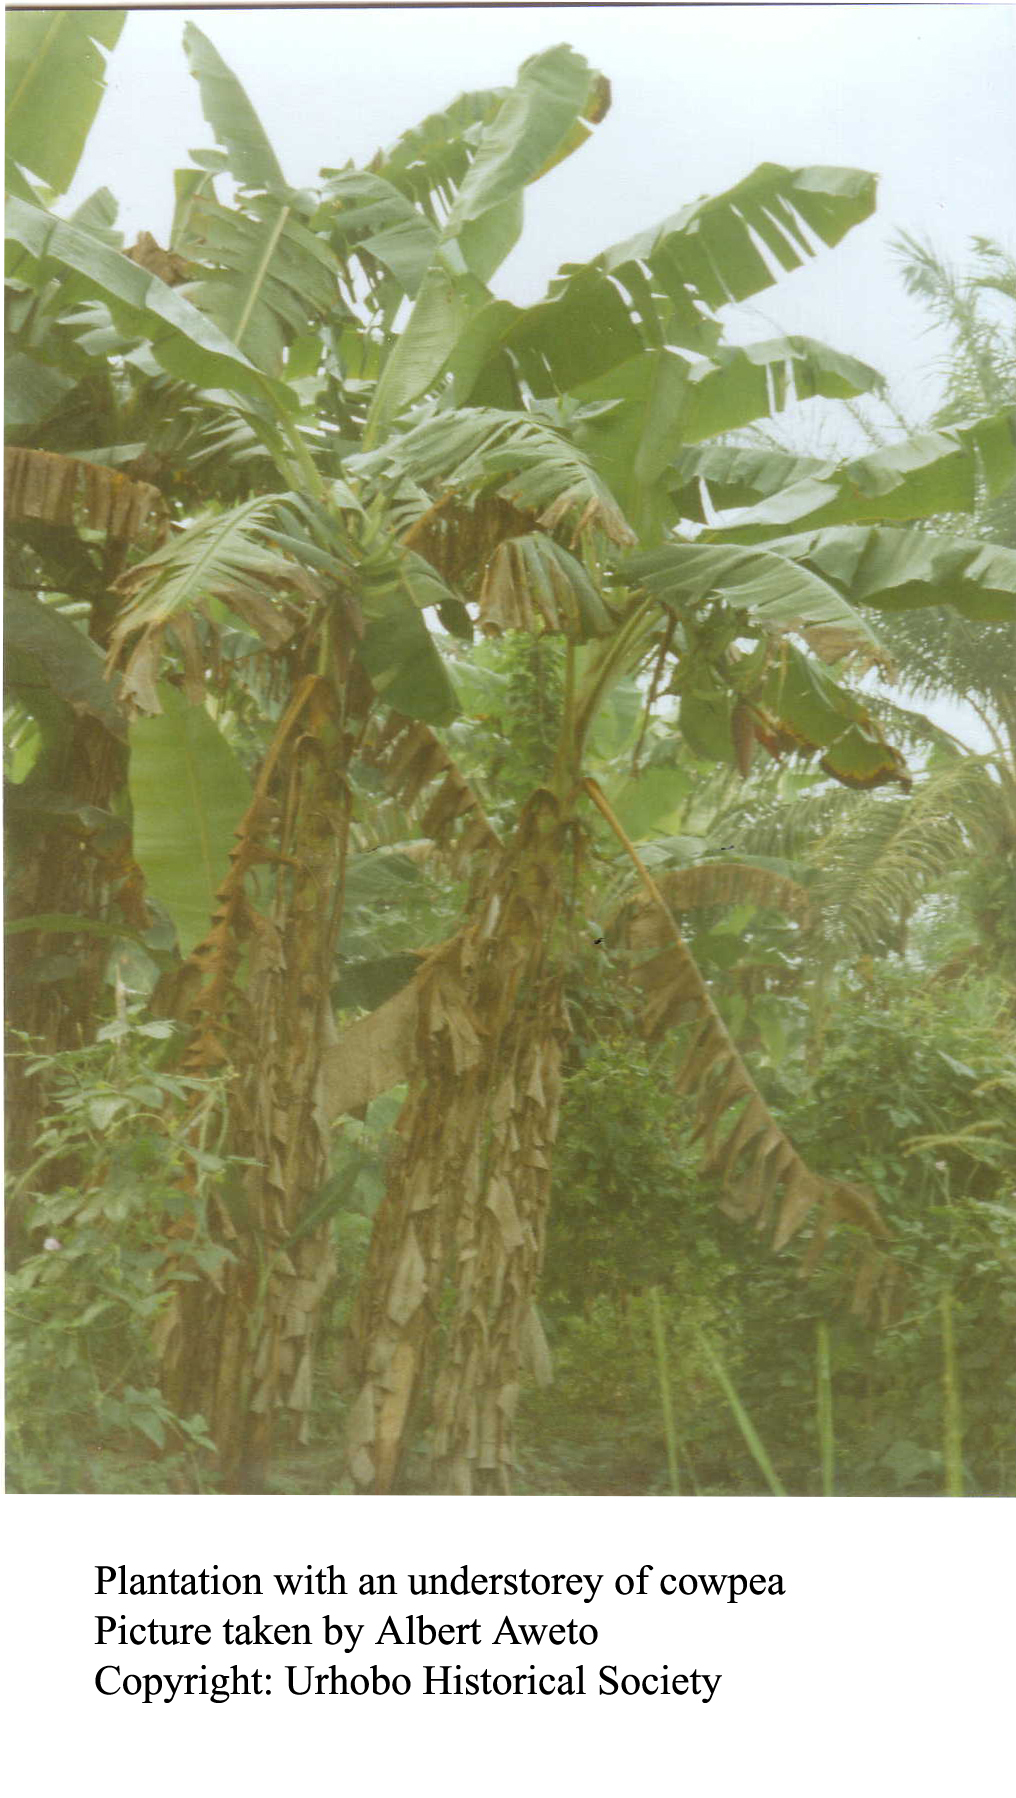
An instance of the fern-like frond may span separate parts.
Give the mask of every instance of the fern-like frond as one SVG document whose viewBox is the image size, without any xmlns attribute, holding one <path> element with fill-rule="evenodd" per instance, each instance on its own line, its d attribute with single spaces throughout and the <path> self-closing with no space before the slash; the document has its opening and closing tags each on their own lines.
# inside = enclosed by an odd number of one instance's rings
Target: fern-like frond
<svg viewBox="0 0 1016 1798">
<path fill-rule="evenodd" d="M 110 638 L 110 666 L 123 663 L 127 692 L 146 695 L 146 709 L 153 709 L 149 665 L 158 637 L 166 625 L 176 620 L 178 629 L 187 630 L 190 614 L 211 598 L 221 599 L 274 648 L 291 636 L 298 615 L 291 604 L 294 595 L 317 597 L 319 586 L 307 569 L 272 547 L 272 525 L 279 511 L 278 498 L 261 496 L 222 513 L 205 516 L 176 535 L 151 556 L 124 572 L 114 587 L 126 600 Z M 134 640 L 125 657 L 128 639 Z"/>
</svg>

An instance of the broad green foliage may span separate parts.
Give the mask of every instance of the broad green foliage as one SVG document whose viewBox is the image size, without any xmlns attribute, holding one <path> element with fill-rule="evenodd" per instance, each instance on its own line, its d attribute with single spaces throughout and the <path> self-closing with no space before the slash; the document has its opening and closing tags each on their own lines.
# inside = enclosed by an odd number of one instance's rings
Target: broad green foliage
<svg viewBox="0 0 1016 1798">
<path fill-rule="evenodd" d="M 1016 592 L 1016 557 L 1011 551 L 971 538 L 905 531 L 895 527 L 841 527 L 830 531 L 776 539 L 767 547 L 815 569 L 840 587 L 848 601 L 891 610 L 945 602 L 966 616 L 983 621 L 1011 620 Z"/>
<path fill-rule="evenodd" d="M 55 196 L 64 193 L 70 185 L 104 91 L 105 52 L 115 49 L 126 17 L 125 12 L 93 10 L 79 12 L 30 10 L 6 15 L 6 130 L 7 188 L 19 191 L 27 186 L 18 176 L 20 170 L 43 181 Z"/>
<path fill-rule="evenodd" d="M 26 1207 L 31 1250 L 8 1275 L 7 1368 L 8 1485 L 11 1490 L 55 1492 L 165 1490 L 168 1479 L 202 1487 L 199 1451 L 211 1447 L 201 1416 L 179 1417 L 168 1408 L 160 1390 L 152 1335 L 166 1306 L 165 1248 L 154 1218 L 191 1219 L 191 1272 L 219 1275 L 227 1257 L 193 1217 L 217 1198 L 237 1170 L 219 1153 L 225 1095 L 222 1082 L 187 1078 L 160 1065 L 173 1030 L 165 1021 L 146 1022 L 134 1008 L 102 1027 L 94 1044 L 50 1057 L 22 1049 L 30 1078 L 52 1080 L 55 1101 L 33 1165 L 11 1181 L 13 1199 Z M 167 1109 L 189 1099 L 192 1108 L 175 1130 L 167 1130 Z M 55 1187 L 46 1177 L 49 1166 L 60 1171 Z"/>
<path fill-rule="evenodd" d="M 717 446 L 680 452 L 674 465 L 688 480 L 677 496 L 685 517 L 706 520 L 699 485 L 703 482 L 714 511 L 723 515 L 722 532 L 746 543 L 778 535 L 791 524 L 821 527 L 845 523 L 926 517 L 945 510 L 973 512 L 982 488 L 992 499 L 1011 485 L 1016 473 L 1016 409 L 1006 408 L 992 417 L 941 431 L 924 433 L 841 464 L 796 458 L 776 450 Z"/>
<path fill-rule="evenodd" d="M 203 273 L 191 287 L 190 297 L 257 366 L 272 374 L 282 374 L 285 348 L 339 308 L 338 266 L 333 252 L 303 221 L 312 203 L 289 188 L 248 97 L 203 33 L 190 23 L 184 30 L 184 48 L 201 93 L 203 110 L 222 148 L 225 167 L 248 197 L 245 210 L 220 206 L 215 200 L 213 182 L 196 170 L 178 178 L 178 210 L 172 246 Z"/>
<path fill-rule="evenodd" d="M 269 392 L 266 380 L 220 330 L 164 282 L 75 226 L 59 220 L 39 207 L 13 197 L 7 201 L 6 234 L 17 248 L 7 267 L 10 276 L 39 290 L 52 276 L 74 278 L 78 299 L 101 299 L 127 337 L 146 342 L 159 365 L 175 377 L 198 386 L 221 387 L 247 399 L 264 400 Z"/>
<path fill-rule="evenodd" d="M 179 537 L 174 537 L 121 578 L 121 590 L 127 598 L 117 625 L 115 644 L 137 631 L 162 626 L 184 611 L 193 610 L 210 596 L 223 598 L 241 615 L 259 619 L 270 612 L 284 585 L 298 570 L 270 547 L 278 505 L 272 498 L 258 497 L 226 512 L 208 514 Z"/>
<path fill-rule="evenodd" d="M 131 728 L 130 790 L 134 854 L 154 898 L 165 907 L 176 927 L 181 950 L 185 955 L 206 935 L 214 909 L 216 892 L 227 871 L 235 828 L 250 802 L 251 790 L 244 768 L 207 712 L 170 687 L 163 686 L 159 695 L 161 715 L 136 719 Z"/>
<path fill-rule="evenodd" d="M 109 682 L 105 677 L 101 653 L 73 620 L 41 602 L 34 593 L 9 589 L 5 597 L 4 622 L 8 680 L 23 696 L 23 703 L 31 710 L 34 696 L 46 687 L 74 711 L 84 711 L 97 718 L 114 737 L 125 736 L 125 720 Z"/>
<path fill-rule="evenodd" d="M 393 581 L 373 582 L 363 592 L 364 627 L 357 654 L 380 699 L 388 706 L 433 724 L 448 724 L 458 713 L 458 703 L 453 682 L 426 626 L 413 587 L 413 569 L 396 571 Z M 433 599 L 442 591 L 432 580 Z"/>
<path fill-rule="evenodd" d="M 522 189 L 580 145 L 587 133 L 580 129 L 583 116 L 598 117 L 606 107 L 602 80 L 566 45 L 530 59 L 521 69 L 516 87 L 508 92 L 489 123 L 482 128 L 472 158 L 450 206 L 404 331 L 386 365 L 373 402 L 367 430 L 368 440 L 431 386 L 448 362 L 467 319 L 488 298 L 484 285 L 512 248 L 521 228 Z"/>
<path fill-rule="evenodd" d="M 710 356 L 721 335 L 712 313 L 729 301 L 746 299 L 772 285 L 779 269 L 799 267 L 814 251 L 799 226 L 802 220 L 827 244 L 833 244 L 873 211 L 875 178 L 859 170 L 787 169 L 767 163 L 726 193 L 696 202 L 662 224 L 604 252 L 585 265 L 567 265 L 551 285 L 546 300 L 529 309 L 494 300 L 477 313 L 451 363 L 458 402 L 488 403 L 521 376 L 538 397 L 569 389 L 618 369 L 642 352 L 671 343 Z M 772 260 L 765 259 L 755 247 L 752 232 L 760 235 Z"/>
<path fill-rule="evenodd" d="M 187 23 L 183 33 L 183 46 L 191 71 L 199 87 L 204 115 L 227 156 L 230 170 L 239 184 L 251 190 L 281 194 L 287 189 L 284 176 L 254 109 L 245 92 L 206 36 L 193 23 Z"/>
<path fill-rule="evenodd" d="M 622 571 L 633 584 L 642 586 L 665 603 L 696 606 L 715 596 L 746 616 L 749 622 L 772 630 L 831 626 L 867 648 L 878 649 L 878 640 L 868 621 L 847 602 L 834 584 L 776 550 L 745 550 L 716 544 L 672 544 L 655 552 L 631 557 L 622 566 Z"/>
</svg>

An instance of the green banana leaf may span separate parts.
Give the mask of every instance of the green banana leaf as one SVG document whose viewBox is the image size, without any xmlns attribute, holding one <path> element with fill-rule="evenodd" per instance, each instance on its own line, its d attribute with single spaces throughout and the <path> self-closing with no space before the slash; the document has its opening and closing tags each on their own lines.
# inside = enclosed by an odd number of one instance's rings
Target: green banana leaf
<svg viewBox="0 0 1016 1798">
<path fill-rule="evenodd" d="M 678 482 L 676 498 L 683 517 L 705 519 L 699 483 L 705 481 L 714 511 L 727 513 L 718 526 L 724 538 L 748 543 L 785 534 L 788 525 L 830 525 L 923 518 L 946 512 L 973 512 L 981 492 L 996 498 L 1016 478 L 1016 408 L 1007 407 L 989 418 L 916 435 L 901 442 L 843 463 L 806 461 L 771 450 L 742 450 L 721 446 L 680 452 L 675 461 Z"/>
<path fill-rule="evenodd" d="M 307 578 L 298 563 L 288 561 L 273 548 L 271 527 L 280 507 L 277 495 L 259 495 L 226 512 L 204 515 L 141 562 L 134 564 L 118 581 L 116 590 L 127 597 L 110 641 L 114 652 L 128 635 L 144 627 L 160 624 L 214 596 L 222 597 L 244 617 L 255 607 L 270 615 L 276 608 L 280 592 Z"/>
<path fill-rule="evenodd" d="M 346 469 L 361 476 L 393 482 L 407 475 L 423 488 L 437 484 L 464 496 L 489 490 L 524 513 L 532 513 L 547 530 L 566 522 L 577 532 L 595 527 L 616 544 L 631 544 L 635 538 L 613 495 L 582 449 L 540 417 L 491 408 L 463 408 L 430 417 L 401 435 L 393 436 L 381 449 L 347 459 Z"/>
<path fill-rule="evenodd" d="M 38 287 L 55 275 L 74 275 L 74 286 L 84 297 L 101 299 L 125 334 L 147 342 L 158 365 L 170 374 L 199 387 L 223 388 L 242 398 L 268 404 L 274 410 L 295 407 L 296 401 L 284 384 L 270 381 L 221 332 L 212 321 L 190 304 L 181 293 L 84 231 L 14 196 L 7 202 L 6 237 L 14 247 L 8 259 L 8 276 Z"/>
<path fill-rule="evenodd" d="M 39 10 L 8 12 L 6 20 L 6 138 L 7 188 L 28 197 L 30 190 L 16 172 L 23 169 L 46 184 L 55 196 L 65 193 L 70 186 L 105 89 L 106 52 L 115 49 L 127 15 L 124 11 Z"/>
<path fill-rule="evenodd" d="M 188 288 L 189 301 L 213 320 L 227 337 L 269 375 L 282 376 L 287 349 L 323 319 L 346 311 L 338 289 L 338 264 L 332 249 L 291 213 L 286 203 L 269 196 L 248 197 L 243 210 L 225 207 L 203 193 L 186 208 L 186 221 L 175 238 L 175 248 L 194 265 L 195 278 Z"/>
<path fill-rule="evenodd" d="M 706 363 L 690 369 L 682 419 L 683 441 L 690 443 L 743 427 L 759 418 L 777 414 L 790 404 L 812 397 L 849 398 L 867 392 L 880 392 L 885 385 L 882 377 L 875 369 L 816 340 L 797 335 L 743 347 L 719 346 Z"/>
<path fill-rule="evenodd" d="M 767 544 L 770 553 L 790 559 L 835 584 L 849 603 L 897 611 L 927 605 L 950 605 L 968 618 L 990 622 L 1009 622 L 1016 618 L 1016 550 L 972 538 L 885 526 L 834 528 L 781 538 Z"/>
<path fill-rule="evenodd" d="M 6 651 L 23 659 L 17 665 L 31 675 L 34 686 L 40 678 L 72 711 L 89 713 L 117 738 L 126 738 L 126 724 L 114 687 L 105 677 L 103 658 L 96 645 L 74 621 L 43 602 L 33 593 L 25 590 L 7 590 L 4 605 L 4 634 Z M 16 681 L 13 686 L 14 697 L 20 697 Z"/>
<path fill-rule="evenodd" d="M 237 208 L 218 203 L 206 175 L 184 170 L 177 182 L 180 203 L 174 230 L 174 248 L 204 272 L 189 290 L 189 296 L 256 365 L 272 375 L 282 374 L 286 348 L 311 330 L 315 322 L 339 310 L 338 265 L 332 248 L 301 220 L 302 197 L 290 189 L 246 91 L 203 33 L 190 23 L 184 31 L 184 49 L 201 94 L 203 111 L 223 149 L 228 170 L 246 196 Z"/>
<path fill-rule="evenodd" d="M 414 298 L 436 252 L 439 236 L 438 227 L 393 183 L 376 172 L 350 169 L 330 177 L 324 189 L 328 237 L 348 274 L 349 259 L 356 254 L 369 277 L 371 270 L 366 258 L 373 258 L 384 265 L 404 293 Z"/>
<path fill-rule="evenodd" d="M 584 117 L 597 118 L 605 107 L 604 80 L 567 46 L 558 46 L 523 63 L 517 81 L 479 135 L 477 147 L 440 234 L 433 261 L 423 278 L 413 310 L 384 368 L 369 415 L 365 441 L 373 444 L 382 428 L 429 388 L 446 364 L 470 316 L 490 299 L 484 283 L 514 244 L 521 226 L 521 191 L 579 143 L 575 128 Z"/>
<path fill-rule="evenodd" d="M 517 81 L 480 137 L 476 154 L 462 182 L 448 220 L 445 236 L 457 239 L 467 224 L 478 224 L 494 215 L 589 136 L 581 120 L 600 120 L 609 106 L 609 92 L 603 78 L 567 45 L 559 45 L 527 60 L 520 68 Z M 473 254 L 483 256 L 482 233 L 471 240 Z"/>
<path fill-rule="evenodd" d="M 848 397 L 880 388 L 882 379 L 872 368 L 811 339 L 797 336 L 741 348 L 717 349 L 709 360 L 695 364 L 670 347 L 642 351 L 595 381 L 584 383 L 574 391 L 589 411 L 575 423 L 575 438 L 596 464 L 630 516 L 636 519 L 644 538 L 659 537 L 678 511 L 671 497 L 673 463 L 682 465 L 683 446 L 704 436 L 732 430 L 782 410 L 788 403 L 814 396 Z"/>
<path fill-rule="evenodd" d="M 713 311 L 730 301 L 746 299 L 774 284 L 781 270 L 794 268 L 816 253 L 811 234 L 830 247 L 875 210 L 875 177 L 861 170 L 828 168 L 791 169 L 764 163 L 736 186 L 717 196 L 700 200 L 659 225 L 605 251 L 588 263 L 563 267 L 540 304 L 526 308 L 493 299 L 472 318 L 450 363 L 458 403 L 488 403 L 510 383 L 518 394 L 518 376 L 538 395 L 567 390 L 603 375 L 644 351 L 670 342 L 711 356 L 720 337 Z"/>
<path fill-rule="evenodd" d="M 803 566 L 801 560 L 771 546 L 765 549 L 731 547 L 719 544 L 675 543 L 651 552 L 627 557 L 620 563 L 621 578 L 644 589 L 665 604 L 677 607 L 699 605 L 714 595 L 747 614 L 751 622 L 769 630 L 821 627 L 842 631 L 876 651 L 881 649 L 877 636 L 866 620 L 826 574 L 828 570 Z"/>
<path fill-rule="evenodd" d="M 842 784 L 865 789 L 891 782 L 909 783 L 906 766 L 859 698 L 839 685 L 814 658 L 804 655 L 793 643 L 782 641 L 776 657 L 741 700 L 732 693 L 729 680 L 707 662 L 697 667 L 681 697 L 679 727 L 694 753 L 704 758 L 737 764 L 745 747 L 744 732 L 750 742 L 757 740 L 776 758 L 788 753 L 811 755 L 822 750 L 820 768 Z"/>
<path fill-rule="evenodd" d="M 355 651 L 384 705 L 429 724 L 448 725 L 459 713 L 459 702 L 451 677 L 424 619 L 423 608 L 453 597 L 432 568 L 413 553 L 404 555 L 398 567 L 375 583 L 366 579 L 359 595 L 365 629 Z"/>
<path fill-rule="evenodd" d="M 430 115 L 400 135 L 392 147 L 373 158 L 371 167 L 439 228 L 449 210 L 475 156 L 478 136 L 495 116 L 511 90 L 506 87 L 466 91 L 440 111 Z M 337 172 L 328 168 L 322 172 L 329 177 Z"/>
<path fill-rule="evenodd" d="M 708 444 L 683 447 L 673 456 L 671 490 L 681 516 L 697 523 L 708 523 L 713 512 L 720 513 L 733 508 L 751 507 L 756 501 L 780 494 L 786 488 L 812 480 L 822 494 L 822 484 L 835 474 L 840 465 L 835 459 L 800 456 L 778 449 L 733 444 Z M 707 488 L 711 509 L 703 505 L 702 484 Z"/>
<path fill-rule="evenodd" d="M 4 370 L 4 421 L 6 429 L 19 435 L 35 427 L 49 416 L 76 384 L 74 378 L 22 351 L 16 350 L 6 355 Z"/>
<path fill-rule="evenodd" d="M 256 113 L 244 89 L 206 36 L 189 21 L 184 27 L 183 46 L 191 72 L 198 84 L 204 116 L 226 154 L 230 171 L 239 185 L 252 190 L 284 195 L 288 190 L 283 173 Z"/>
<path fill-rule="evenodd" d="M 115 942 L 129 941 L 155 960 L 163 960 L 159 950 L 148 943 L 144 937 L 126 925 L 119 927 L 79 914 L 50 913 L 27 916 L 5 921 L 4 935 L 15 935 L 33 932 L 62 935 L 80 934 Z"/>
<path fill-rule="evenodd" d="M 204 708 L 192 706 L 176 688 L 160 683 L 161 715 L 136 719 L 130 726 L 129 789 L 133 815 L 133 852 L 153 896 L 166 910 L 176 928 L 182 955 L 187 955 L 209 930 L 217 891 L 227 871 L 235 832 L 251 800 L 251 785 L 240 761 Z"/>
</svg>

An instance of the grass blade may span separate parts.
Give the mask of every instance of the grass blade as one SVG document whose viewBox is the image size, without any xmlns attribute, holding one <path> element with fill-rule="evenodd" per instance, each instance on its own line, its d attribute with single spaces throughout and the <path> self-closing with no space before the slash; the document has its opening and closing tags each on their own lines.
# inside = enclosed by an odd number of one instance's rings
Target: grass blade
<svg viewBox="0 0 1016 1798">
<path fill-rule="evenodd" d="M 788 1496 L 777 1475 L 766 1450 L 750 1418 L 718 1353 L 700 1330 L 695 1331 L 696 1336 L 705 1359 L 724 1394 L 748 1448 L 774 1496 Z"/>
<path fill-rule="evenodd" d="M 671 1492 L 677 1497 L 681 1493 L 677 1443 L 667 1354 L 659 1287 L 653 1286 L 648 1292 L 652 1336 L 654 1347 Z"/>
<path fill-rule="evenodd" d="M 816 1326 L 816 1418 L 820 1452 L 823 1496 L 833 1496 L 835 1492 L 835 1448 L 831 1370 L 828 1325 L 820 1319 Z"/>
<path fill-rule="evenodd" d="M 961 1397 L 953 1325 L 953 1296 L 951 1286 L 946 1285 L 940 1295 L 940 1304 L 943 1356 L 943 1444 L 946 1496 L 960 1496 L 964 1494 Z"/>
</svg>

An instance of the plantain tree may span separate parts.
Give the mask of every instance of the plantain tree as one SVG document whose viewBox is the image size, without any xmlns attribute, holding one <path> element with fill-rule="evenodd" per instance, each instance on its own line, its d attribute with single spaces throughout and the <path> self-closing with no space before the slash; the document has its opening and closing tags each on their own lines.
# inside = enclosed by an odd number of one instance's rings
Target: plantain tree
<svg viewBox="0 0 1016 1798">
<path fill-rule="evenodd" d="M 175 926 L 178 952 L 162 991 L 186 1028 L 189 1069 L 234 1068 L 224 1135 L 232 1169 L 210 1214 L 178 1213 L 166 1243 L 177 1278 L 160 1326 L 164 1382 L 176 1410 L 208 1418 L 227 1485 L 262 1484 L 278 1412 L 308 1415 L 314 1323 L 330 1270 L 327 1223 L 317 1205 L 331 1119 L 407 1076 L 410 1088 L 353 1324 L 351 1466 L 358 1485 L 390 1488 L 418 1397 L 432 1386 L 438 1483 L 456 1492 L 506 1488 L 522 1356 L 536 1352 L 534 1311 L 568 1020 L 562 988 L 586 864 L 606 835 L 623 849 L 669 935 L 660 956 L 632 973 L 650 1031 L 683 1022 L 692 1032 L 679 1084 L 696 1092 L 710 1163 L 729 1176 L 732 1205 L 790 1237 L 813 1207 L 883 1229 L 867 1197 L 809 1170 L 767 1110 L 654 881 L 610 802 L 586 773 L 586 744 L 620 682 L 636 680 L 697 750 L 744 767 L 752 751 L 818 753 L 831 776 L 861 787 L 907 780 L 903 761 L 843 676 L 850 659 L 881 655 L 871 613 L 941 597 L 971 616 L 1010 616 L 1016 557 L 899 528 L 984 482 L 1000 491 L 1014 468 L 1009 420 L 972 421 L 852 467 L 793 471 L 759 519 L 749 472 L 707 441 L 812 394 L 852 396 L 878 383 L 872 370 L 805 337 L 726 347 L 720 317 L 868 217 L 876 183 L 861 171 L 762 166 L 737 186 L 558 276 L 537 306 L 499 300 L 489 283 L 520 232 L 523 189 L 580 146 L 609 103 L 606 82 L 565 46 L 530 59 L 513 87 L 465 95 L 362 168 L 327 169 L 313 193 L 288 185 L 248 99 L 203 34 L 188 26 L 184 44 L 217 145 L 179 174 L 172 243 L 119 249 L 106 199 L 63 221 L 31 182 L 47 174 L 25 150 L 7 212 L 23 376 L 65 376 L 19 433 L 15 455 L 57 457 L 64 480 L 143 479 L 163 506 L 155 548 L 132 536 L 89 607 L 127 748 L 131 881 Z M 345 889 L 365 817 L 385 792 L 466 883 L 462 921 L 387 1003 L 338 1034 L 331 994 Z M 560 645 L 555 728 L 519 806 L 496 819 L 455 763 L 453 663 L 431 631 L 434 614 L 465 657 L 472 632 L 544 634 Z M 34 619 L 63 617 L 80 592 L 37 531 L 25 585 Z M 92 542 L 72 499 L 64 548 Z M 52 659 L 44 679 L 61 704 L 74 704 Z M 81 366 L 110 389 L 93 405 Z"/>
</svg>

